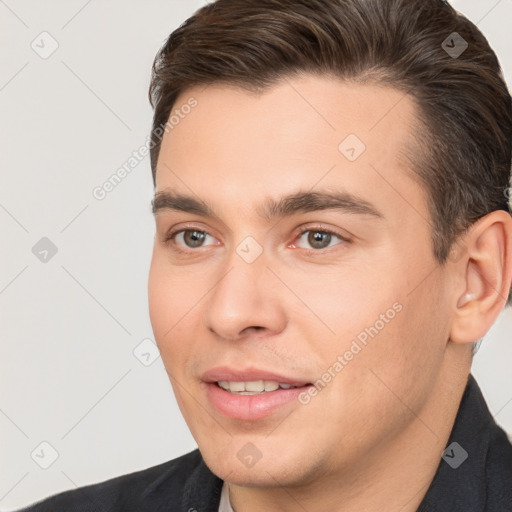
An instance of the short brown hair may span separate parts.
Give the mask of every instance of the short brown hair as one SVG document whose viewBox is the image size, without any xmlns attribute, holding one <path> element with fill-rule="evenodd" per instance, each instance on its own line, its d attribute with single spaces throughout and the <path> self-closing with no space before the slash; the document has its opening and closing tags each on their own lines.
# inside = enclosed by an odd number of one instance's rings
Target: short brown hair
<svg viewBox="0 0 512 512">
<path fill-rule="evenodd" d="M 387 84 L 408 94 L 417 104 L 417 116 L 423 132 L 415 134 L 418 150 L 411 160 L 413 173 L 427 191 L 432 222 L 432 246 L 435 257 L 442 265 L 447 259 L 454 241 L 478 219 L 495 210 L 511 211 L 507 196 L 511 171 L 512 115 L 511 98 L 503 78 L 497 57 L 478 28 L 443 0 L 218 0 L 199 10 L 171 34 L 155 58 L 149 95 L 154 114 L 151 138 L 151 164 L 154 180 L 161 141 L 162 127 L 166 124 L 178 95 L 193 86 L 224 82 L 254 91 L 262 91 L 284 78 L 303 73 L 334 75 L 342 79 Z M 512 304 L 512 291 L 507 301 Z"/>
</svg>

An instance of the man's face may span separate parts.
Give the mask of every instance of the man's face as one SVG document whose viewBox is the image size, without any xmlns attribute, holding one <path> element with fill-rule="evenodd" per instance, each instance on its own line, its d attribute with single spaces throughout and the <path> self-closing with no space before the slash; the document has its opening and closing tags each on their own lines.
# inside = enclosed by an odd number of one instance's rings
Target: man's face
<svg viewBox="0 0 512 512">
<path fill-rule="evenodd" d="M 208 465 L 220 477 L 242 485 L 296 485 L 349 466 L 354 474 L 411 428 L 429 398 L 439 373 L 449 333 L 449 320 L 444 312 L 448 299 L 448 276 L 434 261 L 426 194 L 410 176 L 409 163 L 400 155 L 410 140 L 415 121 L 413 101 L 394 89 L 310 76 L 286 80 L 259 95 L 221 84 L 187 90 L 178 99 L 172 112 L 194 98 L 198 103 L 164 135 L 156 176 L 156 235 L 149 285 L 150 313 L 155 336 L 182 413 Z M 210 211 L 202 211 L 196 202 L 207 204 Z"/>
</svg>

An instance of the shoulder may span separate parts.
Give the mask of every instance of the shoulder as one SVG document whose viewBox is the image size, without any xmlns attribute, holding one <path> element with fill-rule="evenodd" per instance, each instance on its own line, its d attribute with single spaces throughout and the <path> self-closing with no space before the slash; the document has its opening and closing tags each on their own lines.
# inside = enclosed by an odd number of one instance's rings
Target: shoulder
<svg viewBox="0 0 512 512">
<path fill-rule="evenodd" d="M 504 431 L 495 425 L 490 436 L 489 448 L 486 459 L 487 506 L 486 510 L 491 511 L 512 512 L 512 444 Z"/>
<path fill-rule="evenodd" d="M 489 410 L 487 404 L 475 382 L 473 387 L 474 403 L 470 411 L 472 421 L 467 422 L 466 427 L 468 462 L 470 458 L 474 459 L 469 467 L 474 468 L 475 474 L 479 476 L 479 481 L 482 488 L 482 500 L 485 504 L 485 512 L 512 512 L 512 448 L 511 439 L 503 429 L 497 424 L 495 419 Z M 475 486 L 479 483 L 475 481 Z"/>
<path fill-rule="evenodd" d="M 197 480 L 196 485 L 209 481 L 218 480 L 205 465 L 199 451 L 195 450 L 183 456 L 150 468 L 121 476 L 99 483 L 82 487 L 53 496 L 18 512 L 88 512 L 97 510 L 120 511 L 124 512 L 150 510 L 156 512 L 160 510 L 181 510 L 180 505 L 187 486 L 192 477 Z"/>
<path fill-rule="evenodd" d="M 512 446 L 506 434 L 499 426 L 490 412 L 480 389 L 473 376 L 469 375 L 467 385 L 461 400 L 459 408 L 446 450 L 450 450 L 449 455 L 442 456 L 435 476 L 418 511 L 423 512 L 465 512 L 469 511 L 492 512 L 512 512 Z M 457 459 L 453 459 L 457 450 Z"/>
</svg>

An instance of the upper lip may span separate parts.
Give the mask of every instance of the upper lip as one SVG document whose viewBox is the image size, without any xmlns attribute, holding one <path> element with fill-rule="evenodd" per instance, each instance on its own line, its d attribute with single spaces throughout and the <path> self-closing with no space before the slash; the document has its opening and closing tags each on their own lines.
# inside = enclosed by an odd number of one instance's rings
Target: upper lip
<svg viewBox="0 0 512 512">
<path fill-rule="evenodd" d="M 274 381 L 280 383 L 289 384 L 295 386 L 303 386 L 310 383 L 304 379 L 284 376 L 270 371 L 255 368 L 241 369 L 234 369 L 227 367 L 215 367 L 204 372 L 200 377 L 202 381 L 211 383 L 220 381 L 239 382 L 257 381 L 261 380 L 266 381 Z"/>
</svg>

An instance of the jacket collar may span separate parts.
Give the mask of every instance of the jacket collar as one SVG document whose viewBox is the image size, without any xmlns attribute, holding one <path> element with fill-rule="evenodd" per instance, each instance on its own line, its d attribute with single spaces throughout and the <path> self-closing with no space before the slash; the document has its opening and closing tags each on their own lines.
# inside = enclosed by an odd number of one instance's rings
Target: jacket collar
<svg viewBox="0 0 512 512">
<path fill-rule="evenodd" d="M 464 511 L 480 512 L 485 510 L 487 496 L 485 488 L 486 476 L 486 462 L 492 429 L 497 427 L 489 411 L 480 389 L 473 376 L 469 375 L 468 380 L 447 445 L 434 478 L 417 512 L 455 512 Z"/>
</svg>

